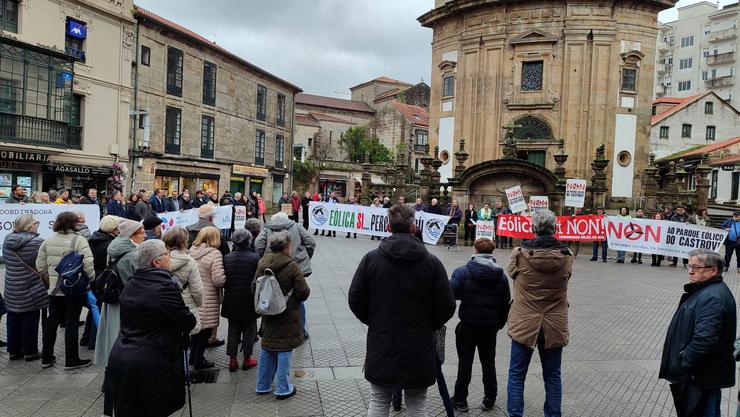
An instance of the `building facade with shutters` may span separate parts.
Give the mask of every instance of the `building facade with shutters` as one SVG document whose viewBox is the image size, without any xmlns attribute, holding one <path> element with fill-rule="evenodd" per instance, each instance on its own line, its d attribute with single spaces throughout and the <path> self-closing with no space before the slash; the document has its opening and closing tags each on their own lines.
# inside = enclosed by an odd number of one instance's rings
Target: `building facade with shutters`
<svg viewBox="0 0 740 417">
<path fill-rule="evenodd" d="M 260 193 L 268 206 L 276 204 L 283 191 L 290 191 L 290 180 L 295 94 L 301 91 L 298 87 L 267 72 L 195 33 L 144 9 L 136 7 L 135 14 L 138 26 L 137 59 L 134 74 L 136 95 L 132 106 L 137 115 L 132 132 L 132 155 L 135 165 L 132 181 L 134 189 L 164 188 L 170 192 L 188 189 L 193 196 L 196 190 L 210 190 L 220 196 L 226 191 L 246 193 L 255 192 Z"/>
<path fill-rule="evenodd" d="M 429 144 L 440 148 L 442 182 L 454 176 L 455 154 L 463 138 L 469 158 L 466 164 L 469 170 L 480 169 L 464 183 L 466 192 L 475 203 L 504 197 L 506 188 L 520 183 L 527 195 L 541 195 L 554 186 L 549 174 L 532 166 L 542 166 L 551 172 L 555 167 L 554 154 L 559 153 L 560 138 L 564 141 L 563 152 L 569 155 L 564 167 L 567 177 L 590 179 L 593 174 L 591 164 L 601 143 L 606 147 L 605 157 L 610 161 L 606 171 L 607 202 L 617 203 L 640 193 L 640 174 L 647 165 L 650 151 L 650 128 L 658 12 L 674 5 L 674 0 L 624 1 L 588 1 L 556 0 L 529 2 L 435 0 L 435 9 L 419 17 L 420 24 L 433 29 Z M 519 126 L 513 130 L 518 158 L 528 161 L 527 172 L 542 172 L 542 177 L 537 178 L 506 170 L 504 164 L 488 167 L 489 162 L 504 158 L 505 126 Z"/>
<path fill-rule="evenodd" d="M 132 0 L 53 1 L 49 0 L 28 1 L 2 0 L 0 4 L 0 179 L 0 200 L 4 200 L 12 185 L 21 185 L 29 192 L 68 188 L 72 194 L 83 194 L 90 188 L 96 188 L 102 193 L 108 188 L 114 162 L 119 162 L 126 170 L 128 159 L 129 109 L 132 97 L 131 68 L 135 21 L 131 15 Z"/>
</svg>

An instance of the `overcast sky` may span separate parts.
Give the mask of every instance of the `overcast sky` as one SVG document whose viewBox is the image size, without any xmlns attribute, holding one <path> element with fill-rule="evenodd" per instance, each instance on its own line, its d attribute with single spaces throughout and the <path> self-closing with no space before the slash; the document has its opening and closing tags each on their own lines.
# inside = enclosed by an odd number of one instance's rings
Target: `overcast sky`
<svg viewBox="0 0 740 417">
<path fill-rule="evenodd" d="M 260 67 L 299 86 L 307 93 L 349 98 L 349 87 L 382 75 L 413 83 L 423 79 L 428 81 L 431 73 L 431 30 L 420 26 L 416 19 L 433 7 L 434 0 L 212 0 L 135 0 L 136 4 L 192 30 L 213 41 Z M 675 21 L 677 14 L 675 9 L 660 14 L 660 21 Z M 695 3 L 700 0 L 680 0 L 679 6 Z M 720 0 L 721 5 L 738 0 Z"/>
</svg>

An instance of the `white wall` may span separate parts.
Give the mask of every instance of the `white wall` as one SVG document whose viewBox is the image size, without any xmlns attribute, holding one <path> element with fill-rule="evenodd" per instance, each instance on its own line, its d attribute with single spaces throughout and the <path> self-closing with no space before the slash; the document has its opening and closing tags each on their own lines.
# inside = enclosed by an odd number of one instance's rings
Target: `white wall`
<svg viewBox="0 0 740 417">
<path fill-rule="evenodd" d="M 726 202 L 731 201 L 732 183 L 732 171 L 724 171 L 715 167 L 714 171 L 718 172 L 717 183 L 717 193 L 716 197 L 715 202 L 721 204 Z M 736 169 L 735 172 L 740 172 L 740 169 Z M 711 195 L 711 189 L 710 191 L 710 197 Z"/>
<path fill-rule="evenodd" d="M 441 177 L 441 183 L 447 183 L 449 177 L 453 177 L 453 172 L 452 167 L 454 159 L 453 141 L 454 123 L 454 117 L 441 117 L 439 123 L 439 152 L 447 151 L 450 156 L 449 161 L 441 166 L 439 170 Z"/>
<path fill-rule="evenodd" d="M 615 160 L 610 163 L 612 167 L 612 186 L 611 195 L 614 197 L 632 197 L 633 184 L 634 164 L 635 146 L 637 123 L 637 116 L 632 114 L 616 114 L 616 120 L 614 150 L 613 154 Z M 628 151 L 631 157 L 629 164 L 623 167 L 617 162 L 617 156 L 624 151 Z"/>
</svg>

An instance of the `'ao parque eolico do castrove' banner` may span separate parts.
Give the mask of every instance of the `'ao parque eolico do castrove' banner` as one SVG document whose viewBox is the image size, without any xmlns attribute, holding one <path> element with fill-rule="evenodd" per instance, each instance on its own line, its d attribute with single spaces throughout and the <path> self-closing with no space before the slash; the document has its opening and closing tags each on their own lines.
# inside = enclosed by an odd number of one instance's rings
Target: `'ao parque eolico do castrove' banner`
<svg viewBox="0 0 740 417">
<path fill-rule="evenodd" d="M 53 225 L 57 216 L 61 213 L 67 211 L 85 213 L 86 223 L 91 232 L 98 230 L 99 226 L 100 212 L 98 206 L 93 204 L 66 205 L 58 204 L 0 204 L 0 250 L 5 239 L 8 234 L 12 233 L 15 221 L 17 217 L 23 214 L 32 214 L 39 222 L 38 232 L 42 238 L 46 239 L 53 234 Z"/>
<path fill-rule="evenodd" d="M 374 236 L 386 237 L 391 235 L 386 229 L 389 222 L 388 209 L 356 205 L 319 202 L 310 202 L 309 207 L 309 224 L 311 228 L 322 230 L 355 233 L 359 233 Z M 421 231 L 424 243 L 436 244 L 449 220 L 449 216 L 439 215 L 422 212 L 416 212 L 416 225 Z"/>
</svg>

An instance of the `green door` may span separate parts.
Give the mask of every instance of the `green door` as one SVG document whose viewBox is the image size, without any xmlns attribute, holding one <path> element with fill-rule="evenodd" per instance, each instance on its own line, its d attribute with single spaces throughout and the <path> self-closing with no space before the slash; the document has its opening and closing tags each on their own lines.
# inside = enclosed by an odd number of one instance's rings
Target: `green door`
<svg viewBox="0 0 740 417">
<path fill-rule="evenodd" d="M 527 154 L 527 160 L 530 162 L 544 167 L 545 166 L 546 158 L 546 152 L 544 151 L 529 151 Z"/>
</svg>

